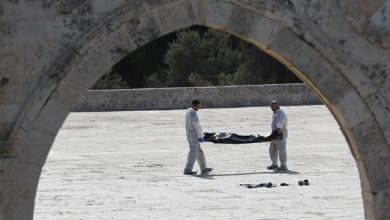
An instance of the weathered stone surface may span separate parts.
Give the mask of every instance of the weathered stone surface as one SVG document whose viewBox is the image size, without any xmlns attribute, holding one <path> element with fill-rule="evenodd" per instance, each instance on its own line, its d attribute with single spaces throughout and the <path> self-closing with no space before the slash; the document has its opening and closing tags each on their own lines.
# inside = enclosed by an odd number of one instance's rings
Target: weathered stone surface
<svg viewBox="0 0 390 220">
<path fill-rule="evenodd" d="M 44 18 L 52 18 L 57 15 L 54 9 L 54 1 L 50 0 L 28 1 L 18 1 L 14 2 L 5 0 L 0 2 L 0 16 L 2 16 L 1 20 L 9 21 L 14 20 L 33 19 L 46 17 Z"/>
<path fill-rule="evenodd" d="M 6 140 L 8 137 L 11 129 L 13 125 L 13 121 L 12 123 L 1 123 L 0 126 L 0 139 L 2 140 Z"/>
<path fill-rule="evenodd" d="M 136 44 L 137 46 L 141 46 L 154 39 L 160 36 L 161 32 L 158 23 L 154 14 L 155 13 L 148 13 L 141 17 L 138 17 L 130 20 L 127 24 L 127 30 L 131 38 Z"/>
<path fill-rule="evenodd" d="M 20 87 L 26 87 L 30 86 L 33 82 L 26 80 L 27 79 L 21 77 L 17 78 L 18 77 L 12 77 L 12 81 L 9 81 L 6 85 L 0 86 L 0 104 L 17 104 L 21 103 L 26 100 L 26 99 L 29 95 L 28 91 L 20 89 Z M 8 94 L 13 94 L 13 96 L 9 96 Z M 8 76 L 4 78 L 8 79 Z"/>
<path fill-rule="evenodd" d="M 376 157 L 390 155 L 390 149 L 386 147 L 382 146 L 384 142 L 383 141 L 384 137 L 382 133 L 381 135 L 380 128 L 377 124 L 375 120 L 371 119 L 361 123 L 355 127 L 351 129 L 352 134 L 355 138 L 357 150 L 359 151 L 357 155 L 357 159 L 362 160 L 375 160 Z"/>
<path fill-rule="evenodd" d="M 388 1 L 383 1 L 379 4 L 378 5 L 374 11 L 375 12 L 372 16 L 371 15 L 369 20 L 374 24 L 376 28 L 381 30 L 384 32 L 390 33 L 390 19 L 389 21 L 390 15 L 390 1 L 386 0 Z"/>
<path fill-rule="evenodd" d="M 146 7 L 147 5 L 148 10 L 152 10 L 159 7 L 169 4 L 173 3 L 184 2 L 181 0 L 144 0 Z"/>
<path fill-rule="evenodd" d="M 376 121 L 372 119 L 360 124 L 351 130 L 352 135 L 351 139 L 354 138 L 353 149 L 357 157 L 356 159 L 360 174 L 363 192 L 363 196 L 366 192 L 368 197 L 364 204 L 369 204 L 370 209 L 366 209 L 366 215 L 369 213 L 376 215 L 382 213 L 376 213 L 377 206 L 381 206 L 386 201 L 377 200 L 383 195 L 383 191 L 389 188 L 388 183 L 390 180 L 390 171 L 389 167 L 390 155 L 390 149 L 389 145 L 385 143 L 384 138 L 380 131 L 380 128 L 377 126 Z M 372 219 L 371 217 L 367 219 Z"/>
<path fill-rule="evenodd" d="M 366 72 L 362 67 L 355 64 L 349 64 L 345 66 L 345 69 L 348 70 L 344 75 L 347 80 L 356 88 L 360 88 L 358 90 L 359 93 L 362 97 L 366 97 L 375 92 L 377 88 L 376 87 L 374 83 L 365 72 Z"/>
<path fill-rule="evenodd" d="M 43 126 L 45 127 L 39 127 L 33 128 L 36 130 L 31 131 L 26 138 L 24 144 L 27 146 L 20 146 L 20 149 L 16 149 L 16 156 L 23 159 L 23 163 L 25 163 L 32 167 L 38 167 L 38 168 L 43 166 L 48 154 L 50 150 L 50 148 L 56 136 L 52 134 L 55 133 L 59 130 L 55 128 L 56 124 L 51 122 L 48 120 L 41 120 L 37 121 L 37 125 Z M 64 116 L 59 115 L 55 120 L 63 119 L 64 121 Z"/>
<path fill-rule="evenodd" d="M 209 108 L 227 108 L 251 106 L 268 106 L 271 101 L 276 99 L 283 105 L 302 105 L 319 104 L 320 102 L 314 93 L 304 84 L 287 84 L 283 85 L 274 85 L 242 86 L 211 87 L 193 88 L 175 88 L 153 89 L 118 90 L 88 91 L 80 100 L 79 104 L 75 107 L 74 111 L 116 111 L 170 109 L 182 109 L 187 108 L 189 103 L 194 99 L 198 99 L 202 100 L 202 106 Z M 225 97 L 223 100 L 219 97 Z"/>
<path fill-rule="evenodd" d="M 380 127 L 380 129 L 386 140 L 386 142 L 390 147 L 390 93 L 390 89 L 384 88 L 375 93 L 368 97 L 367 98 L 367 102 L 369 107 L 373 113 L 376 120 Z"/>
<path fill-rule="evenodd" d="M 298 36 L 290 30 L 286 29 L 281 30 L 277 36 L 268 47 L 268 49 L 275 53 L 288 63 L 298 70 L 303 73 L 304 77 L 308 80 L 317 84 L 324 80 L 330 73 L 336 71 L 332 65 L 328 61 L 326 57 L 322 56 L 310 42 L 306 42 L 301 36 Z"/>
<path fill-rule="evenodd" d="M 176 4 L 171 4 L 158 8 L 155 13 L 159 23 L 162 34 L 166 34 L 183 28 L 184 27 L 188 27 L 192 25 L 196 19 L 195 14 L 192 7 L 193 7 L 190 1 L 186 1 Z"/>
<path fill-rule="evenodd" d="M 94 0 L 93 3 L 93 12 L 96 14 L 105 14 L 122 7 L 127 3 L 133 5 L 135 8 L 135 5 L 138 3 L 136 2 L 141 2 L 143 1 L 131 0 L 121 0 L 117 1 L 113 0 Z"/>
<path fill-rule="evenodd" d="M 363 191 L 363 195 L 365 199 L 364 201 L 365 207 L 370 207 L 365 210 L 365 215 L 366 219 L 389 219 L 390 217 L 390 211 L 385 204 L 388 204 L 390 199 L 390 191 L 388 188 L 387 190 L 383 190 L 378 192 L 372 193 L 374 192 L 369 192 Z M 378 210 L 383 210 L 379 213 Z"/>
<path fill-rule="evenodd" d="M 349 93 L 354 90 L 353 88 L 347 80 L 337 71 L 333 70 L 333 71 L 324 72 L 320 72 L 325 76 L 317 85 L 317 87 L 321 92 L 328 100 L 332 100 L 332 103 L 336 103 L 345 96 Z M 321 67 L 323 66 L 322 64 Z"/>
<path fill-rule="evenodd" d="M 57 14 L 62 15 L 67 15 L 71 14 L 76 15 L 84 15 L 91 14 L 92 12 L 92 3 L 91 5 L 92 0 L 58 0 L 60 1 L 56 1 L 56 10 Z"/>
<path fill-rule="evenodd" d="M 387 12 L 382 10 L 388 8 L 390 3 L 387 1 L 377 0 L 379 1 L 363 1 L 343 0 L 339 0 L 340 4 L 340 7 L 343 11 L 346 19 L 355 30 L 359 33 L 366 39 L 376 43 L 383 47 L 388 49 L 390 45 L 390 39 L 388 36 L 389 32 L 388 27 L 388 23 L 386 19 L 378 19 L 377 17 L 384 18 L 381 16 Z M 376 13 L 380 13 L 379 17 Z M 366 2 L 363 5 L 362 2 Z M 371 7 L 366 7 L 369 5 Z"/>
<path fill-rule="evenodd" d="M 283 23 L 291 27 L 299 27 L 299 17 L 297 17 L 297 13 L 295 10 L 295 4 L 291 1 L 286 1 L 282 0 L 278 1 L 264 1 L 238 0 L 239 3 L 245 8 L 249 10 L 257 13 L 262 16 L 266 17 L 277 22 Z M 235 2 L 232 3 L 235 4 Z"/>
<path fill-rule="evenodd" d="M 191 0 L 192 7 L 191 5 L 191 7 L 194 14 L 195 19 L 193 21 L 195 25 L 205 25 L 205 12 L 206 14 L 205 5 L 205 1 L 203 0 Z"/>
<path fill-rule="evenodd" d="M 349 129 L 354 127 L 359 124 L 371 118 L 370 110 L 368 108 L 362 101 L 360 96 L 355 92 L 351 91 L 342 98 L 338 98 L 339 100 L 338 102 L 334 104 L 339 111 L 344 116 L 343 119 L 345 120 L 345 124 L 341 125 L 346 129 Z"/>
<path fill-rule="evenodd" d="M 255 21 L 258 20 L 258 16 L 254 13 L 245 9 L 241 8 L 235 7 L 231 12 L 227 26 L 229 29 L 241 36 L 246 36 L 252 31 Z"/>
<path fill-rule="evenodd" d="M 0 123 L 5 123 L 5 124 L 14 122 L 16 119 L 18 113 L 22 106 L 21 106 L 17 104 L 1 104 L 0 113 Z"/>
<path fill-rule="evenodd" d="M 388 188 L 388 183 L 390 180 L 390 170 L 386 168 L 390 165 L 390 157 L 389 157 L 385 155 L 383 156 L 379 156 L 376 158 L 371 160 L 357 161 L 358 167 L 360 169 L 365 169 L 367 179 L 365 179 L 361 182 L 365 182 L 366 183 L 362 185 L 363 190 L 369 191 L 374 193 Z M 378 145 L 378 147 L 388 147 L 382 145 Z"/>
<path fill-rule="evenodd" d="M 219 28 L 226 27 L 230 18 L 233 8 L 233 6 L 229 4 L 221 4 L 217 1 L 212 0 L 210 1 L 205 2 L 205 24 L 212 27 L 217 27 Z"/>
<path fill-rule="evenodd" d="M 35 166 L 31 164 L 25 163 L 20 157 L 20 160 L 10 159 L 2 159 L 1 164 L 2 174 L 1 179 L 2 189 L 2 205 L 4 211 L 2 218 L 5 219 L 32 219 L 31 211 L 32 213 L 34 206 L 32 206 L 29 200 L 34 200 L 37 187 L 42 167 Z M 9 204 L 5 207 L 4 204 Z M 13 195 L 20 195 L 18 197 Z M 17 173 L 19 175 L 14 175 Z"/>
<path fill-rule="evenodd" d="M 120 23 L 126 23 L 130 21 L 130 20 L 141 16 L 145 13 L 147 12 L 146 6 L 144 4 L 143 0 L 133 0 L 129 3 L 127 2 L 128 4 L 122 5 L 117 9 L 115 11 L 115 16 L 117 16 Z"/>
<path fill-rule="evenodd" d="M 249 42 L 252 42 L 257 44 L 261 47 L 259 48 L 263 48 L 266 50 L 267 46 L 272 43 L 272 42 L 278 35 L 283 29 L 283 27 L 275 22 L 269 19 L 262 17 L 257 17 L 249 33 L 248 34 L 249 38 Z"/>
<path fill-rule="evenodd" d="M 386 62 L 386 61 L 381 62 L 378 60 L 377 62 L 364 65 L 361 66 L 364 71 L 374 84 L 377 87 L 381 88 L 385 87 L 390 84 L 390 77 L 389 73 L 390 71 L 390 67 Z"/>
</svg>

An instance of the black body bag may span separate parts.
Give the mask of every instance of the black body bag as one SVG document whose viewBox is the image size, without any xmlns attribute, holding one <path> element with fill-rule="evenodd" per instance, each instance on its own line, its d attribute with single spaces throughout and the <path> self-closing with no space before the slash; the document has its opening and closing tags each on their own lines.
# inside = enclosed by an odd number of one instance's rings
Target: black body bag
<svg viewBox="0 0 390 220">
<path fill-rule="evenodd" d="M 205 137 L 204 136 L 205 141 L 216 143 L 229 144 L 241 144 L 250 143 L 265 142 L 269 141 L 266 137 L 259 135 L 241 135 L 233 133 L 206 133 L 208 132 L 204 133 Z"/>
<path fill-rule="evenodd" d="M 255 135 L 241 135 L 233 133 L 221 133 L 223 132 L 217 133 L 210 133 L 206 132 L 204 133 L 205 137 L 204 136 L 205 141 L 216 143 L 227 144 L 242 144 L 251 143 L 268 142 L 272 140 L 273 139 L 282 139 L 283 135 L 281 134 L 277 134 L 277 130 L 271 132 L 271 134 L 267 136 Z"/>
</svg>

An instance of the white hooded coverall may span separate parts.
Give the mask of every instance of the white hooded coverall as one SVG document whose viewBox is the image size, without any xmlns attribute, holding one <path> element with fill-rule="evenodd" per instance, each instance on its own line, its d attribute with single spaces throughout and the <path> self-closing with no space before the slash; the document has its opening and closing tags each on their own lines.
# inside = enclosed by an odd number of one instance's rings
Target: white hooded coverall
<svg viewBox="0 0 390 220">
<path fill-rule="evenodd" d="M 278 136 L 278 138 L 274 140 L 274 142 L 271 141 L 269 151 L 270 156 L 273 165 L 278 165 L 278 155 L 280 159 L 281 166 L 286 166 L 287 159 L 286 144 L 286 140 L 288 136 L 287 123 L 287 116 L 282 109 L 278 109 L 273 113 L 271 126 L 273 131 L 279 129 L 277 128 L 282 129 L 283 136 L 282 136 L 281 140 Z"/>
<path fill-rule="evenodd" d="M 199 138 L 203 138 L 204 136 L 203 134 L 201 125 L 200 125 L 197 113 L 193 108 L 189 108 L 186 112 L 185 120 L 186 126 L 186 134 L 190 149 L 188 154 L 186 168 L 185 166 L 185 171 L 192 171 L 195 161 L 196 160 L 197 160 L 201 170 L 205 169 L 206 167 L 206 161 L 203 150 L 202 150 L 199 142 Z"/>
</svg>

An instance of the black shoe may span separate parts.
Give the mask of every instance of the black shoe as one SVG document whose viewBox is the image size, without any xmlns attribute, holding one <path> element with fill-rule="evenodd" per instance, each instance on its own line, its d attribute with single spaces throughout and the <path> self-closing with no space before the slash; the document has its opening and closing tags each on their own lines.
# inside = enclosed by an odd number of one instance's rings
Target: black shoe
<svg viewBox="0 0 390 220">
<path fill-rule="evenodd" d="M 278 166 L 276 165 L 271 165 L 266 168 L 272 170 L 278 169 Z"/>
<path fill-rule="evenodd" d="M 182 173 L 185 175 L 195 175 L 197 172 L 198 171 L 186 170 Z"/>
<path fill-rule="evenodd" d="M 205 168 L 201 170 L 201 172 L 202 174 L 210 172 L 214 169 L 212 168 Z"/>
<path fill-rule="evenodd" d="M 277 168 L 277 170 L 284 171 L 288 170 L 288 169 L 286 165 L 281 165 L 281 166 Z"/>
</svg>

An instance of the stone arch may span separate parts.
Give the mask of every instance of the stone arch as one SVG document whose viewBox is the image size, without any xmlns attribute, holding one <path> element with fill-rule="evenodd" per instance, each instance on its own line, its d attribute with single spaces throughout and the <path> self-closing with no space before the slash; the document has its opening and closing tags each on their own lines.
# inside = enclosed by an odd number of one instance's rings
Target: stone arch
<svg viewBox="0 0 390 220">
<path fill-rule="evenodd" d="M 9 139 L 16 152 L 16 157 L 2 161 L 3 175 L 3 190 L 1 197 L 5 219 L 32 219 L 35 194 L 41 170 L 56 134 L 69 112 L 77 102 L 79 96 L 92 85 L 114 64 L 127 54 L 146 43 L 163 35 L 193 25 L 202 25 L 223 30 L 242 38 L 268 53 L 286 65 L 315 91 L 332 112 L 347 140 L 357 163 L 360 175 L 365 208 L 366 219 L 385 219 L 390 217 L 390 183 L 389 179 L 390 161 L 388 127 L 380 117 L 386 114 L 382 111 L 374 111 L 369 104 L 382 101 L 370 86 L 361 85 L 359 88 L 350 76 L 366 80 L 363 70 L 347 59 L 349 53 L 340 46 L 343 42 L 336 42 L 318 26 L 309 25 L 301 16 L 290 1 L 265 2 L 259 1 L 195 1 L 174 1 L 161 5 L 136 5 L 133 1 L 109 14 L 101 21 L 99 26 L 83 34 L 82 38 L 64 54 L 59 55 L 56 63 L 47 72 L 36 87 L 30 99 L 25 104 L 19 115 Z"/>
</svg>

